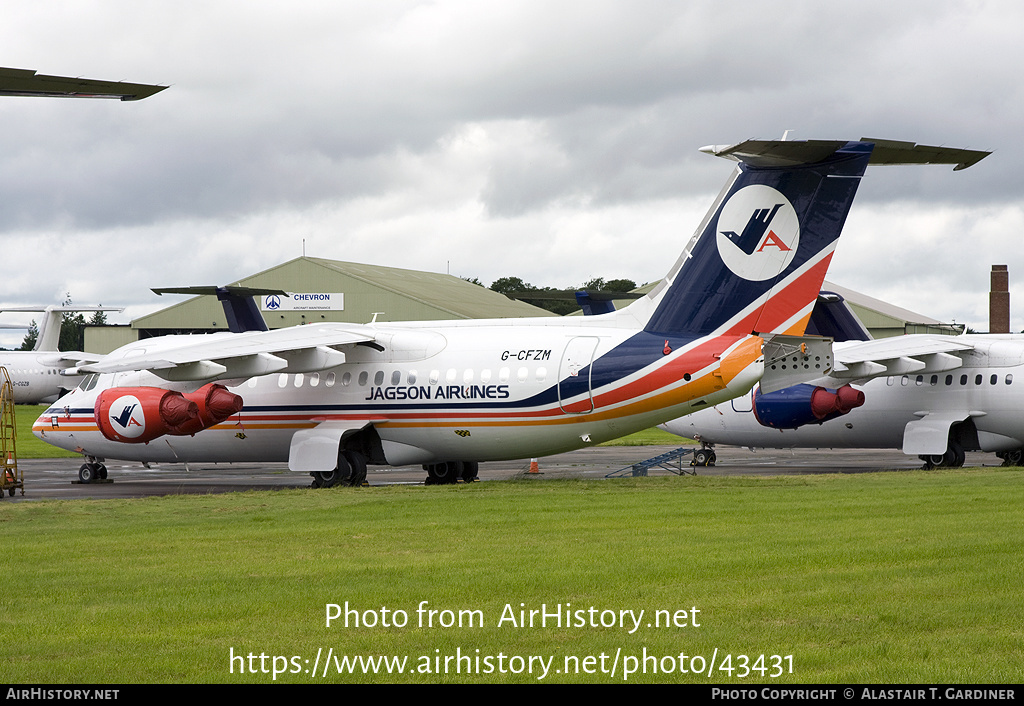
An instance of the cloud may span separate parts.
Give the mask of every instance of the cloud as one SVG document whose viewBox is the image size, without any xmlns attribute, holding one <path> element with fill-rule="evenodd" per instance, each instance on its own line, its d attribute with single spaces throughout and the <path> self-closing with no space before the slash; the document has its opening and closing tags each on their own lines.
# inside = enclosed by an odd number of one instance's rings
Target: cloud
<svg viewBox="0 0 1024 706">
<path fill-rule="evenodd" d="M 0 30 L 6 64 L 52 73 L 170 84 L 169 90 L 138 103 L 28 99 L 0 100 L 0 247 L 11 272 L 0 301 L 44 304 L 69 290 L 77 301 L 154 306 L 150 285 L 235 280 L 307 251 L 321 257 L 444 271 L 490 279 L 511 274 L 540 285 L 559 286 L 596 277 L 659 278 L 679 253 L 678 232 L 691 233 L 731 167 L 696 151 L 699 146 L 754 137 L 851 138 L 870 136 L 997 150 L 996 154 L 962 174 L 941 167 L 872 169 L 862 187 L 849 224 L 871 223 L 866 245 L 841 243 L 831 279 L 874 295 L 910 296 L 939 271 L 961 298 L 931 298 L 926 312 L 937 318 L 977 316 L 961 302 L 984 297 L 988 259 L 1015 266 L 1018 140 L 1024 102 L 1016 72 L 1024 10 L 1010 2 L 934 2 L 838 4 L 800 1 L 771 4 L 567 2 L 484 4 L 474 2 L 280 3 L 35 3 L 13 0 Z"/>
</svg>

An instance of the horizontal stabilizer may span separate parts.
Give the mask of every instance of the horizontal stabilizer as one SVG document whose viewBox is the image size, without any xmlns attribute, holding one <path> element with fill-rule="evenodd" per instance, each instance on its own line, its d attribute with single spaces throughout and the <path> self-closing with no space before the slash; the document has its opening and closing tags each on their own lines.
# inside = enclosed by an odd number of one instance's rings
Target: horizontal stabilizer
<svg viewBox="0 0 1024 706">
<path fill-rule="evenodd" d="M 0 68 L 0 96 L 80 97 L 85 98 L 111 98 L 126 101 L 141 100 L 167 88 L 167 86 L 152 85 L 37 74 L 34 70 L 10 68 Z"/>
<path fill-rule="evenodd" d="M 828 140 L 790 141 L 762 140 L 749 140 L 735 145 L 714 145 L 701 148 L 702 152 L 759 167 L 788 167 L 819 162 L 824 160 L 849 143 L 844 141 Z M 921 145 L 910 142 L 863 138 L 861 142 L 874 144 L 869 164 L 876 165 L 907 165 L 952 164 L 955 171 L 967 168 L 987 156 L 991 152 Z"/>
<path fill-rule="evenodd" d="M 171 294 L 206 295 L 216 296 L 222 304 L 229 330 L 234 333 L 242 333 L 252 331 L 268 331 L 268 328 L 253 297 L 274 295 L 289 296 L 284 290 L 227 285 L 222 287 L 216 286 L 197 286 L 166 288 L 155 288 L 150 290 L 159 295 Z"/>
</svg>

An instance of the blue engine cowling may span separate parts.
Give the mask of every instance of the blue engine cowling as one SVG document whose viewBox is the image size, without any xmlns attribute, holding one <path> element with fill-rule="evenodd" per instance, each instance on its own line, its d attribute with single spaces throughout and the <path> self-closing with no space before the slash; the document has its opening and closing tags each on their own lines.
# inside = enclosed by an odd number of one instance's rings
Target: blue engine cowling
<svg viewBox="0 0 1024 706">
<path fill-rule="evenodd" d="M 761 425 L 781 429 L 794 429 L 809 423 L 821 423 L 846 414 L 851 410 L 864 404 L 864 394 L 847 384 L 835 390 L 807 384 L 801 384 L 763 395 L 759 388 L 755 391 L 753 408 L 755 417 Z"/>
</svg>

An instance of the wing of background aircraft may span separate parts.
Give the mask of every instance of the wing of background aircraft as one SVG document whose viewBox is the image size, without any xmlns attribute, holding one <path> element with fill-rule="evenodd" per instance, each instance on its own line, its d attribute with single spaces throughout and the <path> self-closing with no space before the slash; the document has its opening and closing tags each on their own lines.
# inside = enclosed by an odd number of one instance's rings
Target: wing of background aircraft
<svg viewBox="0 0 1024 706">
<path fill-rule="evenodd" d="M 974 350 L 975 346 L 951 336 L 920 334 L 867 341 L 849 345 L 835 350 L 836 366 L 831 376 L 842 382 L 867 379 L 883 375 L 897 375 L 917 373 L 928 374 L 943 372 L 963 366 L 963 358 L 959 355 Z"/>
<path fill-rule="evenodd" d="M 0 67 L 0 96 L 34 96 L 55 97 L 110 98 L 126 101 L 139 100 L 150 96 L 168 87 L 162 86 L 36 74 L 33 70 Z"/>
</svg>

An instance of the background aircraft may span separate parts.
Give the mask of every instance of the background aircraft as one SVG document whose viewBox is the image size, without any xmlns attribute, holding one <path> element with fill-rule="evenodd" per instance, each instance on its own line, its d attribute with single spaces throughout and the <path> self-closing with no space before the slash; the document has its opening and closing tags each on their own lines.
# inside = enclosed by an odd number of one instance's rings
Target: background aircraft
<svg viewBox="0 0 1024 706">
<path fill-rule="evenodd" d="M 927 467 L 962 467 L 965 451 L 993 451 L 1008 465 L 1020 465 L 1024 452 L 1024 407 L 1021 403 L 1024 380 L 1024 335 L 969 334 L 957 336 L 913 335 L 870 341 L 850 341 L 834 344 L 836 371 L 811 382 L 763 395 L 756 387 L 751 394 L 663 425 L 667 431 L 689 438 L 699 438 L 705 446 L 694 455 L 696 465 L 714 464 L 715 452 L 706 445 L 719 443 L 759 448 L 894 448 L 921 458 Z"/>
<path fill-rule="evenodd" d="M 167 86 L 161 86 L 37 74 L 32 70 L 0 67 L 0 96 L 31 96 L 54 97 L 107 98 L 131 101 L 143 99 L 165 89 Z"/>
<path fill-rule="evenodd" d="M 57 353 L 63 312 L 84 311 L 123 311 L 123 308 L 97 307 L 52 307 L 4 307 L 0 311 L 21 311 L 46 312 L 33 351 L 0 352 L 0 365 L 7 368 L 12 381 L 15 402 L 36 404 L 55 401 L 62 392 L 77 385 L 77 379 L 59 376 L 62 370 L 85 360 L 94 360 L 99 357 L 77 352 Z M 20 96 L 110 98 L 126 101 L 140 100 L 165 89 L 161 86 L 37 74 L 34 70 L 0 67 L 0 96 Z"/>
<path fill-rule="evenodd" d="M 38 328 L 38 335 L 32 351 L 0 351 L 0 366 L 7 368 L 12 383 L 15 403 L 36 404 L 54 402 L 65 392 L 73 388 L 80 382 L 80 378 L 64 376 L 60 372 L 83 362 L 98 360 L 103 356 L 74 351 L 58 352 L 58 346 L 64 313 L 74 312 L 123 311 L 123 308 L 94 306 L 49 306 L 45 307 L 0 307 L 0 312 L 43 312 L 44 316 Z"/>
<path fill-rule="evenodd" d="M 623 310 L 588 317 L 373 324 L 322 324 L 269 331 L 151 339 L 130 344 L 74 372 L 92 373 L 79 388 L 38 418 L 33 430 L 41 439 L 87 456 L 79 476 L 84 482 L 104 473 L 102 457 L 144 461 L 288 461 L 290 470 L 312 473 L 315 486 L 364 480 L 366 463 L 394 465 L 424 464 L 431 483 L 474 478 L 478 461 L 548 455 L 608 440 L 743 394 L 769 369 L 761 385 L 781 388 L 831 368 L 828 346 L 809 349 L 784 338 L 784 334 L 802 335 L 860 180 L 869 162 L 888 164 L 952 163 L 964 169 L 988 153 L 864 139 L 860 141 L 752 141 L 702 150 L 740 163 L 663 283 Z"/>
</svg>

